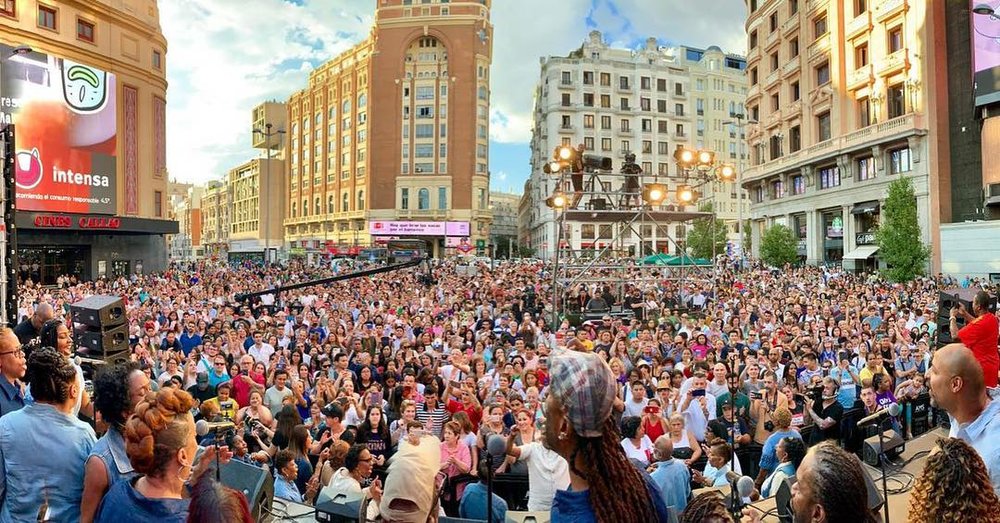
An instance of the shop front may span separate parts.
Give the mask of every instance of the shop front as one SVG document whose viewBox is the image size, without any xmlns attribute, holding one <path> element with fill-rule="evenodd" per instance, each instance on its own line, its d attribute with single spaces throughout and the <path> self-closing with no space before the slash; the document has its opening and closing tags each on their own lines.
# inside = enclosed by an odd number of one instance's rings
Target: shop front
<svg viewBox="0 0 1000 523">
<path fill-rule="evenodd" d="M 823 261 L 826 265 L 837 266 L 841 265 L 844 253 L 844 245 L 843 236 L 844 230 L 843 211 L 839 209 L 821 212 L 824 233 L 823 252 Z"/>
<path fill-rule="evenodd" d="M 850 269 L 856 272 L 864 272 L 873 271 L 878 268 L 878 261 L 877 254 L 878 248 L 875 235 L 880 219 L 880 206 L 878 201 L 869 201 L 854 205 L 851 211 L 850 219 L 854 220 L 854 249 L 844 255 L 844 264 L 846 269 Z"/>
<path fill-rule="evenodd" d="M 106 277 L 126 276 L 135 273 L 164 271 L 167 263 L 166 235 L 178 233 L 178 224 L 174 221 L 112 216 L 39 213 L 18 211 L 14 217 L 17 226 L 18 264 L 18 275 L 46 285 L 54 285 L 60 275 L 71 275 L 84 280 Z"/>
</svg>

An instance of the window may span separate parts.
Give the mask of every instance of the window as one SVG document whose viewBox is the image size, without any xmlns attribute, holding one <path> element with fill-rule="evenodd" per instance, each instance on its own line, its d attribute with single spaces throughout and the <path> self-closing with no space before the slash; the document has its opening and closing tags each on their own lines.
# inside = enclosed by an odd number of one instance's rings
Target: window
<svg viewBox="0 0 1000 523">
<path fill-rule="evenodd" d="M 37 25 L 40 27 L 46 28 L 54 31 L 57 30 L 57 10 L 48 6 L 40 5 L 38 7 L 38 16 Z"/>
<path fill-rule="evenodd" d="M 162 60 L 161 53 L 155 49 L 152 53 L 152 64 L 155 69 L 161 69 L 162 65 Z"/>
<path fill-rule="evenodd" d="M 789 129 L 789 152 L 792 153 L 796 152 L 801 149 L 801 130 L 800 126 L 796 125 Z"/>
<path fill-rule="evenodd" d="M 698 98 L 700 99 L 696 99 L 696 112 L 698 116 L 700 116 L 704 115 L 704 99 Z"/>
<path fill-rule="evenodd" d="M 758 72 L 756 67 L 754 67 L 749 70 L 750 84 L 755 86 L 758 82 Z"/>
<path fill-rule="evenodd" d="M 445 210 L 448 208 L 447 187 L 438 187 L 438 210 Z"/>
<path fill-rule="evenodd" d="M 651 111 L 651 102 L 649 98 L 641 98 L 640 101 L 640 109 L 643 111 Z"/>
<path fill-rule="evenodd" d="M 570 129 L 572 126 L 571 119 L 570 115 L 562 115 L 561 118 L 561 127 L 564 129 Z"/>
<path fill-rule="evenodd" d="M 611 86 L 611 77 L 610 73 L 601 73 L 600 78 L 600 85 L 603 86 Z"/>
<path fill-rule="evenodd" d="M 667 81 L 664 79 L 657 79 L 657 91 L 660 92 L 667 92 Z"/>
<path fill-rule="evenodd" d="M 792 195 L 800 195 L 805 193 L 805 178 L 801 175 L 796 175 L 792 177 Z"/>
<path fill-rule="evenodd" d="M 610 95 L 601 95 L 601 107 L 604 108 L 610 108 L 611 106 L 611 101 Z"/>
<path fill-rule="evenodd" d="M 888 46 L 887 44 L 888 53 L 894 53 L 903 49 L 903 35 L 901 26 L 896 26 L 888 31 Z"/>
<path fill-rule="evenodd" d="M 875 162 L 873 157 L 867 157 L 856 160 L 858 174 L 857 177 L 858 181 L 864 181 L 874 179 L 876 176 L 876 171 Z"/>
<path fill-rule="evenodd" d="M 644 140 L 642 142 L 642 153 L 645 154 L 651 154 L 652 152 L 652 141 Z M 649 172 L 649 170 L 644 170 L 644 172 Z"/>
<path fill-rule="evenodd" d="M 349 197 L 347 193 L 343 193 L 342 196 L 342 212 L 349 212 L 350 210 L 349 201 Z M 318 201 L 317 199 L 317 203 L 318 205 Z"/>
<path fill-rule="evenodd" d="M 799 54 L 799 41 L 797 37 L 790 39 L 788 46 L 789 48 L 789 58 L 796 58 Z"/>
<path fill-rule="evenodd" d="M 564 85 L 570 85 L 571 83 L 571 72 L 567 71 L 563 71 L 561 74 L 561 84 Z"/>
<path fill-rule="evenodd" d="M 858 127 L 861 128 L 871 125 L 872 121 L 871 116 L 871 105 L 869 97 L 863 97 L 857 100 L 858 108 Z"/>
<path fill-rule="evenodd" d="M 594 150 L 595 143 L 593 137 L 584 137 L 584 146 L 585 150 L 591 151 Z"/>
<path fill-rule="evenodd" d="M 650 77 L 641 77 L 640 82 L 640 88 L 644 90 L 650 90 L 651 88 L 651 81 Z"/>
<path fill-rule="evenodd" d="M 581 239 L 595 239 L 596 235 L 596 229 L 594 224 L 581 224 Z"/>
<path fill-rule="evenodd" d="M 760 185 L 754 188 L 753 199 L 754 203 L 763 203 L 764 199 L 764 187 Z"/>
<path fill-rule="evenodd" d="M 758 34 L 756 29 L 752 31 L 751 32 L 749 36 L 749 48 L 752 49 L 756 48 L 758 43 Z"/>
<path fill-rule="evenodd" d="M 830 63 L 826 62 L 816 67 L 815 71 L 816 73 L 816 86 L 822 86 L 830 81 L 830 73 L 829 64 Z"/>
<path fill-rule="evenodd" d="M 658 129 L 657 130 L 658 133 L 665 134 L 669 132 L 669 122 L 665 120 L 658 120 L 657 125 Z"/>
<path fill-rule="evenodd" d="M 866 43 L 862 43 L 855 47 L 854 57 L 855 61 L 855 70 L 865 66 L 869 64 L 868 47 L 867 41 Z"/>
<path fill-rule="evenodd" d="M 775 52 L 771 54 L 770 58 L 771 64 L 771 71 L 775 71 L 778 70 L 779 66 L 779 54 L 776 50 Z"/>
<path fill-rule="evenodd" d="M 909 148 L 898 149 L 888 152 L 889 158 L 889 174 L 898 174 L 910 171 L 912 167 L 911 162 L 911 153 Z"/>
<path fill-rule="evenodd" d="M 433 157 L 434 151 L 434 144 L 416 144 L 414 151 L 414 156 L 418 158 L 429 158 Z"/>
<path fill-rule="evenodd" d="M 769 24 L 770 32 L 774 32 L 778 27 L 778 15 L 777 10 L 770 15 L 769 20 Z"/>
<path fill-rule="evenodd" d="M 630 131 L 630 120 L 626 119 L 621 119 L 620 122 L 620 130 L 624 132 L 626 132 Z"/>
<path fill-rule="evenodd" d="M 867 6 L 868 0 L 854 0 L 854 13 L 855 17 L 859 16 L 867 11 Z"/>
<path fill-rule="evenodd" d="M 623 110 L 628 110 L 630 106 L 629 104 L 629 100 L 630 99 L 622 97 L 624 98 L 620 98 L 620 108 Z"/>
<path fill-rule="evenodd" d="M 415 127 L 415 137 L 419 139 L 420 138 L 432 138 L 434 131 L 434 124 L 417 124 Z"/>
<path fill-rule="evenodd" d="M 659 113 L 666 113 L 667 111 L 667 101 L 665 100 L 657 100 L 657 109 Z"/>
<path fill-rule="evenodd" d="M 16 17 L 16 0 L 0 0 L 0 14 L 2 14 L 11 17 Z"/>
<path fill-rule="evenodd" d="M 771 182 L 771 186 L 770 195 L 772 199 L 778 199 L 782 198 L 785 194 L 784 182 L 780 179 Z"/>
<path fill-rule="evenodd" d="M 674 86 L 675 87 L 674 94 L 678 96 L 683 96 L 684 94 L 683 84 L 679 83 L 675 83 Z"/>
<path fill-rule="evenodd" d="M 84 41 L 93 43 L 95 40 L 95 25 L 87 20 L 77 19 L 77 38 Z"/>
<path fill-rule="evenodd" d="M 571 98 L 569 93 L 563 93 L 561 97 L 561 105 L 564 107 L 569 107 L 571 104 Z"/>
<path fill-rule="evenodd" d="M 800 85 L 798 81 L 795 81 L 790 84 L 790 89 L 791 101 L 798 101 L 800 98 Z"/>
<path fill-rule="evenodd" d="M 905 99 L 905 89 L 903 84 L 896 84 L 888 88 L 886 93 L 887 99 L 888 117 L 891 119 L 906 114 Z"/>
<path fill-rule="evenodd" d="M 630 89 L 629 82 L 629 77 L 625 76 L 620 76 L 619 79 L 619 88 L 622 89 L 626 90 Z"/>
<path fill-rule="evenodd" d="M 611 239 L 613 236 L 613 230 L 611 224 L 600 224 L 598 227 L 598 239 Z"/>
<path fill-rule="evenodd" d="M 642 131 L 645 133 L 649 133 L 653 131 L 652 120 L 650 119 L 642 119 L 641 124 Z"/>
<path fill-rule="evenodd" d="M 780 104 L 780 99 L 779 92 L 774 92 L 771 96 L 772 107 L 772 111 L 778 111 L 781 109 Z"/>
<path fill-rule="evenodd" d="M 817 39 L 827 34 L 828 30 L 827 25 L 827 19 L 825 15 L 816 18 L 813 22 L 813 29 L 814 39 Z"/>
<path fill-rule="evenodd" d="M 583 74 L 583 84 L 588 85 L 593 85 L 594 81 L 594 73 L 591 71 L 584 71 Z"/>
<path fill-rule="evenodd" d="M 829 140 L 831 137 L 831 119 L 830 112 L 827 111 L 817 115 L 818 142 Z"/>
<path fill-rule="evenodd" d="M 820 168 L 818 173 L 820 189 L 827 189 L 840 186 L 841 180 L 839 169 L 837 166 L 828 166 L 830 167 Z"/>
<path fill-rule="evenodd" d="M 593 107 L 594 105 L 594 95 L 591 93 L 584 93 L 583 96 L 583 103 L 585 107 Z"/>
<path fill-rule="evenodd" d="M 429 209 L 429 191 L 425 188 L 421 188 L 418 192 L 418 210 L 425 210 Z"/>
<path fill-rule="evenodd" d="M 612 121 L 611 116 L 603 115 L 605 116 L 601 116 L 601 129 L 604 130 L 609 130 L 611 129 Z"/>
<path fill-rule="evenodd" d="M 586 129 L 593 129 L 594 127 L 594 115 L 591 115 L 587 114 L 589 115 L 584 115 L 583 120 L 583 127 Z"/>
<path fill-rule="evenodd" d="M 782 148 L 782 135 L 772 135 L 770 138 L 770 155 L 771 161 L 781 157 L 783 153 Z"/>
<path fill-rule="evenodd" d="M 678 116 L 684 116 L 684 105 L 679 103 L 675 105 L 675 115 Z"/>
<path fill-rule="evenodd" d="M 789 14 L 791 15 L 795 15 L 798 11 L 798 1 L 800 0 L 790 0 L 789 3 Z"/>
<path fill-rule="evenodd" d="M 409 188 L 401 188 L 401 204 L 400 206 L 402 210 L 409 210 Z"/>
<path fill-rule="evenodd" d="M 153 201 L 154 209 L 154 216 L 159 217 L 163 217 L 163 195 L 162 191 L 154 191 L 154 203 Z"/>
</svg>

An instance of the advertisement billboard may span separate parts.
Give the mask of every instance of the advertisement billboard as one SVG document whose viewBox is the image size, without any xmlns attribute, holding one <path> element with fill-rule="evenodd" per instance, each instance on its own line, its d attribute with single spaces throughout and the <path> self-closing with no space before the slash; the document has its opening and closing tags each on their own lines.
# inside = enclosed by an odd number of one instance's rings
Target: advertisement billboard
<svg viewBox="0 0 1000 523">
<path fill-rule="evenodd" d="M 994 16 L 976 15 L 971 16 L 973 47 L 973 62 L 975 105 L 982 106 L 1000 101 L 1000 18 Z M 970 9 L 982 4 L 982 0 L 971 0 Z"/>
<path fill-rule="evenodd" d="M 116 208 L 117 158 L 116 83 L 114 75 L 94 67 L 33 51 L 15 53 L 13 48 L 0 44 L 0 54 L 11 57 L 0 63 L 0 121 L 16 124 L 16 200 L 18 209 L 28 211 L 103 214 L 115 214 Z"/>
<path fill-rule="evenodd" d="M 370 235 L 377 236 L 397 235 L 408 236 L 469 236 L 469 222 L 445 222 L 423 221 L 393 221 L 373 220 L 369 222 Z"/>
</svg>

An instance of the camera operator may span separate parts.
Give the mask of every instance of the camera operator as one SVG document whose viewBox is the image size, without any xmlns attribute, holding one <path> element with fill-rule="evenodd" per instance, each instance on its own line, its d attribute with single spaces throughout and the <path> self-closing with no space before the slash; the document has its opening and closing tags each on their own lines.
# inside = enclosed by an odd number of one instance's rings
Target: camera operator
<svg viewBox="0 0 1000 523">
<path fill-rule="evenodd" d="M 839 382 L 833 378 L 828 376 L 823 378 L 821 386 L 810 389 L 810 396 L 807 400 L 807 413 L 816 425 L 811 432 L 809 444 L 813 445 L 826 440 L 838 440 L 840 435 L 840 421 L 843 416 L 843 406 L 838 402 Z"/>
</svg>

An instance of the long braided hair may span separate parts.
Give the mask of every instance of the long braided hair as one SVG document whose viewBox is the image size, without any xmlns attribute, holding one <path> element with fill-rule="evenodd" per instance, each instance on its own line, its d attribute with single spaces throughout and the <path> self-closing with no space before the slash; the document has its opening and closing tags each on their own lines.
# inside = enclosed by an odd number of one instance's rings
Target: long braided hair
<svg viewBox="0 0 1000 523">
<path fill-rule="evenodd" d="M 698 495 L 687 505 L 680 518 L 680 523 L 732 523 L 733 519 L 727 509 L 722 496 L 718 491 L 710 491 Z"/>
<path fill-rule="evenodd" d="M 848 453 L 831 442 L 825 442 L 814 447 L 809 451 L 815 455 L 815 463 L 813 473 L 808 478 L 799 476 L 799 481 L 808 481 L 819 502 L 824 509 L 827 521 L 853 521 L 859 523 L 879 523 L 879 517 L 868 508 L 867 487 L 864 478 L 865 473 L 857 457 Z"/>
<path fill-rule="evenodd" d="M 572 471 L 589 482 L 590 500 L 598 522 L 644 523 L 658 520 L 648 489 L 641 474 L 627 458 L 619 442 L 621 438 L 613 417 L 609 417 L 604 424 L 602 436 L 587 438 L 576 435 L 576 445 L 568 461 Z M 583 464 L 583 470 L 577 469 L 578 456 Z"/>
</svg>

